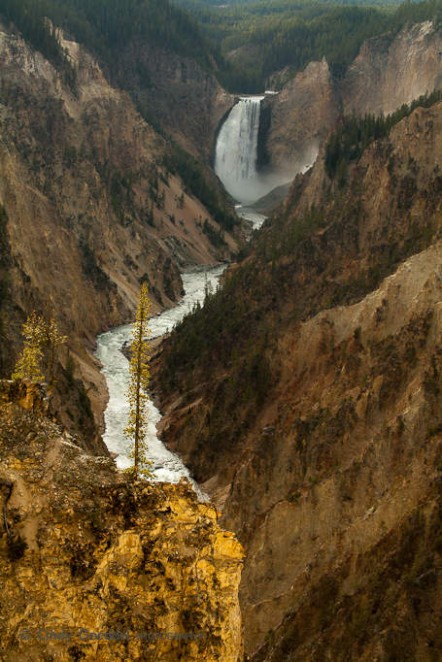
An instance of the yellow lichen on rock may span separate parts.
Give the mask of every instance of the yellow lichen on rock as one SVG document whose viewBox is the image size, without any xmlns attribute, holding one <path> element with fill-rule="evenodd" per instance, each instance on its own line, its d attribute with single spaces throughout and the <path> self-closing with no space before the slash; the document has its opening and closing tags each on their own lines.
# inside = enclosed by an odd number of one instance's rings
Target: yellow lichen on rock
<svg viewBox="0 0 442 662">
<path fill-rule="evenodd" d="M 2 579 L 2 593 L 0 597 L 0 656 L 3 661 L 53 659 L 64 660 L 195 660 L 235 662 L 242 659 L 242 629 L 238 598 L 238 590 L 242 567 L 243 549 L 236 539 L 217 525 L 215 509 L 199 502 L 187 483 L 173 485 L 127 484 L 108 459 L 87 457 L 48 419 L 24 408 L 20 391 L 13 402 L 9 402 L 7 418 L 0 415 L 0 455 L 2 459 L 0 479 L 14 483 L 7 505 L 9 538 L 2 522 L 0 537 L 0 575 Z M 2 504 L 6 495 L 2 487 Z"/>
</svg>

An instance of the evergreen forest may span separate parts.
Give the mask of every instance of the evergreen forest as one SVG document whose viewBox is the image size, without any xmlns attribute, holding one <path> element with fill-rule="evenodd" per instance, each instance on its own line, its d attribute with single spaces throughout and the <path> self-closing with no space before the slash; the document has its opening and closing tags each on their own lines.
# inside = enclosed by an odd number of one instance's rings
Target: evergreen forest
<svg viewBox="0 0 442 662">
<path fill-rule="evenodd" d="M 442 2 L 438 0 L 427 0 L 420 3 L 406 2 L 402 4 L 393 0 L 346 0 L 342 2 L 315 0 L 235 0 L 220 3 L 215 0 L 172 0 L 178 5 L 193 13 L 210 42 L 217 52 L 220 64 L 219 77 L 226 88 L 234 92 L 251 93 L 261 91 L 267 86 L 278 89 L 311 61 L 326 58 L 336 76 L 345 75 L 346 68 L 356 55 L 365 39 L 389 32 L 391 39 L 405 24 L 427 20 L 440 21 L 442 16 Z"/>
<path fill-rule="evenodd" d="M 399 6 L 393 1 L 363 0 L 342 2 L 309 0 L 241 0 L 220 3 L 213 0 L 0 0 L 0 15 L 4 21 L 13 23 L 31 43 L 47 57 L 59 65 L 64 62 L 67 76 L 72 79 L 74 75 L 55 35 L 53 26 L 61 27 L 96 54 L 111 74 L 118 68 L 118 56 L 121 49 L 139 41 L 170 50 L 180 55 L 194 58 L 205 68 L 214 73 L 227 90 L 236 93 L 260 92 L 266 87 L 279 88 L 312 60 L 326 58 L 336 76 L 342 76 L 365 39 L 385 33 L 393 37 L 406 23 L 427 20 L 440 21 L 442 17 L 442 0 L 426 0 L 420 3 L 407 2 Z"/>
</svg>

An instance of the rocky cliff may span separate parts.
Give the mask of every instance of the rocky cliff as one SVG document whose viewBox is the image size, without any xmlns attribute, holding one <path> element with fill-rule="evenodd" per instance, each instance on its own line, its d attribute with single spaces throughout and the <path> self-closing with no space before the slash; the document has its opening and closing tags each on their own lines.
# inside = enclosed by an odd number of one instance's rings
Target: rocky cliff
<svg viewBox="0 0 442 662">
<path fill-rule="evenodd" d="M 234 97 L 223 89 L 217 81 L 213 72 L 192 59 L 150 46 L 145 43 L 137 43 L 128 48 L 121 56 L 115 76 L 120 86 L 128 90 L 141 108 L 169 135 L 184 148 L 210 163 L 214 139 L 219 122 L 234 103 Z M 134 62 L 138 63 L 135 72 L 133 66 Z M 127 71 L 133 72 L 128 78 Z M 141 68 L 143 76 L 138 75 Z"/>
<path fill-rule="evenodd" d="M 59 36 L 75 73 L 74 80 L 66 81 L 65 70 L 57 69 L 29 46 L 15 33 L 2 28 L 0 34 L 0 198 L 2 257 L 2 289 L 1 312 L 4 341 L 1 349 L 3 374 L 10 372 L 18 350 L 19 329 L 25 314 L 35 308 L 48 317 L 55 315 L 69 338 L 76 369 L 89 391 L 96 413 L 102 408 L 102 391 L 96 366 L 85 348 L 92 349 L 97 332 L 132 318 L 141 280 L 147 279 L 156 311 L 178 300 L 182 290 L 179 268 L 190 264 L 209 263 L 230 257 L 237 249 L 240 239 L 218 224 L 202 203 L 190 194 L 177 174 L 171 174 L 165 165 L 166 143 L 139 114 L 128 94 L 111 86 L 96 62 L 82 47 Z"/>
<path fill-rule="evenodd" d="M 378 115 L 391 113 L 399 107 L 442 86 L 442 30 L 428 21 L 420 24 L 408 26 L 395 36 L 387 35 L 367 41 L 362 47 L 358 55 L 348 70 L 340 87 L 344 113 L 349 114 L 354 113 L 359 114 L 370 113 Z"/>
<path fill-rule="evenodd" d="M 248 553 L 241 592 L 248 655 L 257 660 L 390 659 L 436 659 L 442 650 L 440 612 L 441 582 L 440 515 L 441 389 L 441 205 L 442 103 L 419 109 L 394 127 L 387 138 L 370 145 L 358 161 L 349 164 L 345 178 L 329 180 L 321 157 L 309 174 L 296 180 L 284 208 L 266 225 L 247 258 L 229 275 L 223 292 L 209 300 L 208 308 L 186 322 L 163 348 L 159 383 L 167 393 L 164 438 L 183 452 L 196 475 L 223 508 L 223 521 L 237 532 Z M 203 358 L 190 366 L 186 354 L 186 342 L 197 348 Z"/>
<path fill-rule="evenodd" d="M 275 96 L 265 98 L 264 105 L 270 109 L 270 124 L 266 145 L 272 167 L 290 174 L 300 172 L 304 166 L 312 164 L 316 159 L 319 147 L 324 138 L 336 124 L 339 114 L 339 103 L 329 67 L 325 59 L 320 62 L 312 62 Z"/>
<path fill-rule="evenodd" d="M 364 43 L 357 57 L 349 67 L 343 79 L 333 78 L 326 60 L 311 63 L 282 89 L 279 95 L 267 99 L 265 103 L 271 108 L 271 125 L 268 135 L 267 144 L 271 165 L 282 172 L 296 173 L 314 161 L 319 145 L 329 133 L 342 114 L 389 114 L 401 106 L 442 86 L 442 30 L 428 21 L 421 24 L 407 26 L 396 35 L 392 33 L 371 39 Z"/>
<path fill-rule="evenodd" d="M 0 494 L 2 509 L 0 532 L 0 572 L 2 579 L 0 622 L 0 656 L 4 661 L 53 659 L 62 660 L 199 660 L 233 662 L 242 659 L 242 633 L 238 597 L 243 551 L 233 535 L 219 528 L 215 508 L 205 503 L 198 503 L 189 485 L 147 484 L 130 485 L 109 459 L 86 456 L 70 437 L 45 416 L 47 406 L 39 387 L 3 381 L 0 385 Z"/>
</svg>

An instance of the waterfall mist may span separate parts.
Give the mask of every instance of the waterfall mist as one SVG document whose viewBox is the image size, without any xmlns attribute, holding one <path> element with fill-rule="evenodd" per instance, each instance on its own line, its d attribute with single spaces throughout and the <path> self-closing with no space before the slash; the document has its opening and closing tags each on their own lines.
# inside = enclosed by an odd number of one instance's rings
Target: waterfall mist
<svg viewBox="0 0 442 662">
<path fill-rule="evenodd" d="M 259 174 L 256 167 L 261 106 L 264 96 L 241 97 L 238 102 L 232 109 L 220 130 L 217 141 L 215 156 L 215 171 L 227 191 L 235 200 L 244 204 L 251 204 L 268 193 L 274 188 L 291 180 L 291 176 L 284 177 L 279 174 Z"/>
</svg>

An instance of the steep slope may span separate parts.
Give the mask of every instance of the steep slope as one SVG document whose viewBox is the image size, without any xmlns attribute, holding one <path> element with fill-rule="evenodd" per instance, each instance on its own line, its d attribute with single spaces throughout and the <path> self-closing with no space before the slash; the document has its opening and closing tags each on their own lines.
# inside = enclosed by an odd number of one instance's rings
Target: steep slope
<svg viewBox="0 0 442 662">
<path fill-rule="evenodd" d="M 348 69 L 343 79 L 336 79 L 332 74 L 326 60 L 311 63 L 281 90 L 279 95 L 265 101 L 270 110 L 271 121 L 267 139 L 267 147 L 272 167 L 285 171 L 296 172 L 296 166 L 313 163 L 319 145 L 334 127 L 339 116 L 355 113 L 360 116 L 370 113 L 377 115 L 391 113 L 403 104 L 442 87 L 442 32 L 439 26 L 427 21 L 421 24 L 405 26 L 397 35 L 391 33 L 371 39 L 364 43 L 358 55 Z"/>
<path fill-rule="evenodd" d="M 1 205 L 4 285 L 1 306 L 4 340 L 1 351 L 4 374 L 10 370 L 16 355 L 19 326 L 25 314 L 35 308 L 49 317 L 55 314 L 68 336 L 84 382 L 89 386 L 97 381 L 96 367 L 83 349 L 92 349 L 97 331 L 131 319 L 141 280 L 147 279 L 156 309 L 169 305 L 181 295 L 180 267 L 228 258 L 237 250 L 240 237 L 234 238 L 186 188 L 178 176 L 170 174 L 164 163 L 166 159 L 166 143 L 139 115 L 127 94 L 111 86 L 93 58 L 77 43 L 59 38 L 75 70 L 75 85 L 66 83 L 64 70 L 56 68 L 39 53 L 31 49 L 18 35 L 3 28 L 0 34 L 0 112 L 0 201 Z M 101 394 L 94 387 L 90 392 L 97 413 Z"/>
<path fill-rule="evenodd" d="M 94 55 L 113 85 L 128 92 L 140 113 L 160 131 L 167 134 L 192 153 L 209 160 L 215 130 L 220 118 L 233 103 L 232 97 L 224 92 L 215 79 L 218 56 L 191 16 L 167 0 L 115 0 L 105 5 L 97 0 L 27 0 L 3 0 L 0 12 L 6 22 L 10 21 L 18 27 L 29 42 L 63 70 L 67 79 L 75 80 L 75 66 L 57 42 L 57 31 L 53 26 L 61 28 Z"/>
<path fill-rule="evenodd" d="M 344 181 L 328 179 L 322 158 L 307 176 L 297 178 L 284 208 L 267 224 L 248 257 L 229 275 L 223 292 L 209 300 L 208 307 L 187 320 L 162 349 L 159 379 L 167 411 L 163 438 L 180 451 L 223 508 L 223 521 L 237 532 L 248 553 L 241 593 L 246 632 L 246 652 L 260 660 L 382 659 L 394 653 L 402 659 L 432 659 L 432 648 L 440 652 L 440 459 L 441 431 L 440 370 L 441 299 L 442 103 L 419 109 L 392 129 L 389 137 L 368 147 L 359 161 L 349 166 Z M 202 357 L 190 365 L 187 351 Z"/>
<path fill-rule="evenodd" d="M 223 660 L 231 662 L 241 659 L 242 637 L 238 597 L 243 551 L 233 535 L 219 528 L 216 511 L 207 504 L 198 503 L 194 493 L 184 483 L 177 486 L 141 483 L 132 486 L 116 471 L 112 461 L 83 454 L 71 437 L 46 417 L 44 401 L 38 387 L 27 387 L 22 383 L 2 382 L 0 386 L 0 449 L 2 460 L 0 475 L 0 495 L 3 515 L 0 530 L 0 570 L 2 581 L 0 620 L 0 654 L 4 661 L 53 659 L 62 660 Z"/>
<path fill-rule="evenodd" d="M 419 24 L 407 26 L 393 39 L 391 35 L 387 35 L 367 41 L 362 47 L 359 54 L 350 67 L 341 86 L 344 112 L 348 114 L 355 112 L 356 114 L 371 113 L 378 115 L 391 113 L 403 104 L 442 86 L 442 30 L 430 21 Z"/>
<path fill-rule="evenodd" d="M 142 43 L 132 45 L 123 52 L 118 62 L 118 68 L 115 77 L 121 87 L 128 90 L 137 103 L 139 108 L 179 144 L 191 153 L 203 158 L 206 163 L 210 162 L 216 131 L 221 120 L 234 104 L 234 97 L 223 89 L 217 81 L 213 72 L 204 68 L 193 59 Z M 139 75 L 140 67 L 148 82 Z"/>
<path fill-rule="evenodd" d="M 312 62 L 275 96 L 266 98 L 264 105 L 268 110 L 269 128 L 266 139 L 266 147 L 271 167 L 288 172 L 299 172 L 303 166 L 315 162 L 320 144 L 336 124 L 339 116 L 339 101 L 328 63 L 324 59 L 320 62 Z"/>
<path fill-rule="evenodd" d="M 441 327 L 441 268 L 442 249 L 441 242 L 405 262 L 380 288 L 354 306 L 333 308 L 302 324 L 296 334 L 287 334 L 279 345 L 285 353 L 283 376 L 274 396 L 279 409 L 269 421 L 275 430 L 255 442 L 254 448 L 237 472 L 226 506 L 225 521 L 237 526 L 249 554 L 241 598 L 247 629 L 247 648 L 254 652 L 257 640 L 264 645 L 251 659 L 266 660 L 344 659 L 373 660 L 378 656 L 425 660 L 437 659 L 441 651 L 442 550 L 440 545 L 442 424 L 440 413 Z M 270 627 L 276 630 L 264 641 Z"/>
</svg>

